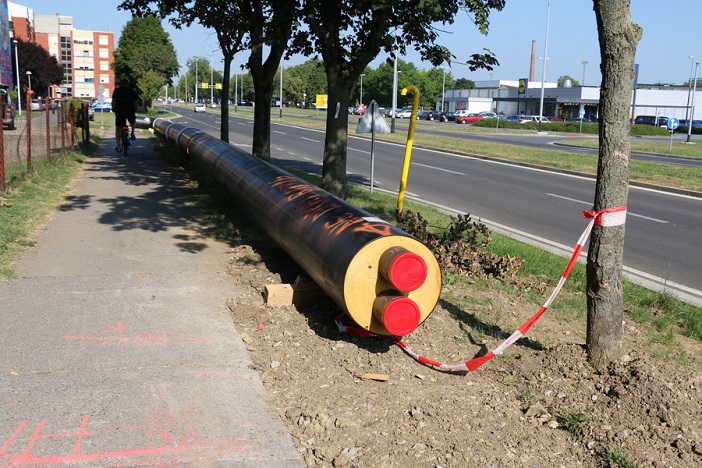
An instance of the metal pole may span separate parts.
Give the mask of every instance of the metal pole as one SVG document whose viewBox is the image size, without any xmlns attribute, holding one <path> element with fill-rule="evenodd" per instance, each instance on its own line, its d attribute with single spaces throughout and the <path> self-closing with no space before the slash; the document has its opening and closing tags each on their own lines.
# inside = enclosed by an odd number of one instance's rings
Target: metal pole
<svg viewBox="0 0 702 468">
<path fill-rule="evenodd" d="M 691 60 L 691 65 L 690 78 L 687 103 L 686 114 L 686 121 L 688 125 L 687 142 L 690 142 L 691 129 L 692 125 L 691 119 L 689 115 L 690 113 L 690 104 L 692 88 L 694 62 L 695 56 L 688 56 Z"/>
<path fill-rule="evenodd" d="M 547 53 L 548 45 L 549 26 L 550 18 L 550 10 L 551 0 L 548 1 L 547 13 L 546 32 L 545 39 L 544 52 L 542 72 L 542 77 L 540 103 L 539 117 L 538 128 L 538 132 L 542 131 L 543 106 L 544 98 L 544 93 L 546 70 Z"/>
<path fill-rule="evenodd" d="M 363 103 L 363 78 L 365 75 L 366 74 L 361 74 L 360 77 L 360 92 L 359 107 L 361 107 Z"/>
<path fill-rule="evenodd" d="M 199 81 L 198 72 L 198 61 L 196 56 L 196 72 L 195 91 L 195 104 L 197 104 L 198 100 L 198 79 Z"/>
<path fill-rule="evenodd" d="M 211 58 L 209 63 L 211 74 L 210 87 L 211 93 L 210 106 L 214 108 L 213 95 L 214 84 L 213 81 L 213 75 L 212 58 L 214 51 L 214 49 L 211 54 Z"/>
<path fill-rule="evenodd" d="M 690 140 L 692 125 L 693 120 L 694 122 L 694 104 L 696 89 L 697 78 L 697 74 L 699 62 L 695 63 L 695 69 L 693 85 L 693 90 L 691 100 L 691 106 L 690 117 L 688 120 L 688 130 L 687 141 L 689 142 Z"/>
<path fill-rule="evenodd" d="M 444 111 L 445 99 L 445 71 L 446 67 L 442 67 L 443 71 L 442 89 L 442 93 L 441 108 L 440 112 L 442 112 Z"/>
<path fill-rule="evenodd" d="M 280 73 L 280 117 L 282 120 L 283 114 L 283 66 L 281 62 Z"/>
<path fill-rule="evenodd" d="M 235 95 L 234 112 L 237 112 L 238 100 L 238 74 L 235 74 L 235 86 L 234 93 Z"/>
<path fill-rule="evenodd" d="M 395 133 L 395 125 L 397 102 L 397 88 L 398 84 L 397 73 L 398 75 L 397 66 L 397 40 L 395 35 L 394 55 L 393 76 L 393 88 L 391 116 L 391 133 Z"/>
<path fill-rule="evenodd" d="M 13 41 L 15 48 L 15 55 L 16 77 L 17 79 L 16 88 L 18 100 L 18 107 L 19 115 L 22 115 L 21 95 L 20 82 L 20 78 L 18 60 L 18 50 L 17 46 L 18 42 L 15 38 Z"/>
<path fill-rule="evenodd" d="M 586 60 L 584 60 L 581 62 L 583 66 L 583 70 L 582 81 L 581 86 L 585 86 L 586 71 L 586 67 L 589 62 Z"/>
</svg>

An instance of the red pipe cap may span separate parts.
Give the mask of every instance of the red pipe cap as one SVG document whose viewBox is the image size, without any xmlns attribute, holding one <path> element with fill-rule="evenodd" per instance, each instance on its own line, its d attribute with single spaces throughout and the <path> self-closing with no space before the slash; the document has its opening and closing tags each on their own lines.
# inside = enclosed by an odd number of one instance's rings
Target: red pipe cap
<svg viewBox="0 0 702 468">
<path fill-rule="evenodd" d="M 419 255 L 413 252 L 405 251 L 395 256 L 389 266 L 388 271 L 388 278 L 395 288 L 404 292 L 410 292 L 415 290 L 422 286 L 427 277 L 428 271 L 427 266 L 423 258 Z"/>
<path fill-rule="evenodd" d="M 390 300 L 386 303 L 382 313 L 382 322 L 386 329 L 394 336 L 404 336 L 410 334 L 418 327 L 421 317 L 419 306 L 412 300 L 406 297 L 399 296 Z"/>
</svg>

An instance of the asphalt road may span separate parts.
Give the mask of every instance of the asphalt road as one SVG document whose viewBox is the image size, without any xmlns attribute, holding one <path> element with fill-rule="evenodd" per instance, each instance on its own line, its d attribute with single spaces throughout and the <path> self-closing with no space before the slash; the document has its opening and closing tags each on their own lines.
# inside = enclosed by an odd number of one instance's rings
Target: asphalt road
<svg viewBox="0 0 702 468">
<path fill-rule="evenodd" d="M 431 203 L 457 213 L 468 213 L 497 230 L 565 255 L 569 254 L 586 225 L 582 210 L 591 208 L 595 189 L 595 179 L 546 171 L 444 152 L 414 148 L 406 197 Z M 702 230 L 702 199 L 632 186 L 630 190 L 624 259 L 627 273 L 639 282 L 652 287 L 661 286 L 691 302 L 702 305 L 702 272 L 698 265 L 702 257 L 699 235 Z M 279 163 L 300 168 L 312 173 L 321 173 L 324 132 L 278 124 L 274 118 L 271 137 L 272 157 Z M 397 193 L 405 146 L 375 141 L 375 188 Z M 349 134 L 347 169 L 350 182 L 368 185 L 370 170 L 370 140 Z M 200 128 L 214 135 L 219 135 L 220 116 L 218 112 L 196 113 L 184 108 L 181 123 Z M 246 150 L 251 150 L 252 120 L 230 116 L 230 142 Z M 524 142 L 532 142 L 534 138 L 524 137 Z M 668 161 L 678 162 L 677 158 Z"/>
</svg>

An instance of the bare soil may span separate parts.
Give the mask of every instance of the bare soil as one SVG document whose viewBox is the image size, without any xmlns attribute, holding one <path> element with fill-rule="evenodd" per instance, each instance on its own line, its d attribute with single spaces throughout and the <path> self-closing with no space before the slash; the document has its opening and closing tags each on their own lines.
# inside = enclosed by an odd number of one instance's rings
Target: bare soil
<svg viewBox="0 0 702 468">
<path fill-rule="evenodd" d="M 415 362 L 387 337 L 357 338 L 339 332 L 334 321 L 339 309 L 326 297 L 303 305 L 272 307 L 265 304 L 261 295 L 266 284 L 292 283 L 299 272 L 284 252 L 257 240 L 251 245 L 239 245 L 229 252 L 230 274 L 236 290 L 228 306 L 264 385 L 309 467 L 685 467 L 702 466 L 702 349 L 699 342 L 678 340 L 688 359 L 685 366 L 651 356 L 655 347 L 637 325 L 626 323 L 625 355 L 604 373 L 596 373 L 588 364 L 584 347 L 585 323 L 560 323 L 546 314 L 522 340 L 474 372 L 462 375 L 443 373 Z M 495 347 L 539 307 L 490 291 L 461 290 L 447 285 L 435 310 L 405 342 L 419 354 L 444 363 L 462 362 Z M 486 306 L 460 307 L 443 297 L 459 297 L 463 294 L 484 300 L 471 302 Z M 477 334 L 476 325 L 499 323 L 490 335 Z"/>
</svg>

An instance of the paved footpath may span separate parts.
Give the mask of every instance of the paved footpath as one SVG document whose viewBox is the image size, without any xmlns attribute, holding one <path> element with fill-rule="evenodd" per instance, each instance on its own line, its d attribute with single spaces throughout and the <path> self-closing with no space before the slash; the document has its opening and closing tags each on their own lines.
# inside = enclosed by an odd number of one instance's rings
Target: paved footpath
<svg viewBox="0 0 702 468">
<path fill-rule="evenodd" d="M 233 289 L 225 273 L 228 246 L 204 237 L 198 216 L 187 208 L 183 173 L 162 163 L 146 138 L 139 134 L 128 159 L 115 152 L 112 139 L 103 141 L 101 153 L 88 161 L 83 175 L 48 225 L 36 237 L 37 244 L 19 261 L 16 270 L 21 279 L 0 283 L 0 467 L 68 466 L 73 467 L 298 467 L 304 464 L 276 410 L 267 405 L 265 393 L 224 303 Z"/>
</svg>

